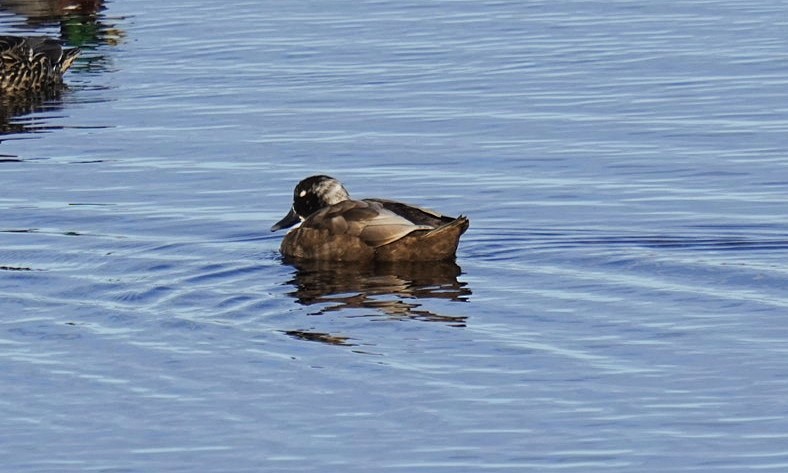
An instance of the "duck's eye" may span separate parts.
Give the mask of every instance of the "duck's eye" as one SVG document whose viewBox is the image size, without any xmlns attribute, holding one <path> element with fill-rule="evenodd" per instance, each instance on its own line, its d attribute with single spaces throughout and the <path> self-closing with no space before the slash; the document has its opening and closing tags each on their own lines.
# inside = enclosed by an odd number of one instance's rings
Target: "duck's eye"
<svg viewBox="0 0 788 473">
<path fill-rule="evenodd" d="M 303 198 L 307 193 L 307 191 L 306 190 L 302 190 L 299 194 L 299 197 Z"/>
</svg>

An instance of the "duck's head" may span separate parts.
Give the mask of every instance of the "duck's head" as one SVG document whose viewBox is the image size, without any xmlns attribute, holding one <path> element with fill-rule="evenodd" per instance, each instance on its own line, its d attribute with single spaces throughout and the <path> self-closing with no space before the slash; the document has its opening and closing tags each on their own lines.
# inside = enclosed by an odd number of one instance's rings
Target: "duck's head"
<svg viewBox="0 0 788 473">
<path fill-rule="evenodd" d="M 294 190 L 293 205 L 288 214 L 282 219 L 271 227 L 271 231 L 275 231 L 292 226 L 302 221 L 315 212 L 323 208 L 349 199 L 349 194 L 345 188 L 338 180 L 326 175 L 315 175 L 307 178 L 298 183 Z"/>
</svg>

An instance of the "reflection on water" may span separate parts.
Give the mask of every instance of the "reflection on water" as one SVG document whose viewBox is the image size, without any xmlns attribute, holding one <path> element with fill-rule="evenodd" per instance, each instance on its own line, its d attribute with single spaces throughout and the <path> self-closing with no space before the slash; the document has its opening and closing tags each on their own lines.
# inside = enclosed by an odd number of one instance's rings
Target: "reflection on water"
<svg viewBox="0 0 788 473">
<path fill-rule="evenodd" d="M 329 333 L 311 331 L 297 330 L 290 330 L 288 331 L 284 331 L 285 334 L 297 339 L 309 341 L 315 341 L 333 345 L 346 346 L 353 346 L 356 344 L 348 342 L 351 338 L 342 336 L 327 334 Z"/>
<path fill-rule="evenodd" d="M 52 118 L 51 115 L 40 116 L 44 112 L 53 112 L 62 110 L 62 90 L 56 89 L 33 94 L 26 94 L 14 96 L 0 96 L 0 135 L 23 133 L 38 133 L 60 128 L 60 126 L 47 125 L 48 119 Z"/>
<path fill-rule="evenodd" d="M 57 25 L 60 29 L 60 38 L 68 45 L 90 48 L 100 44 L 115 44 L 122 34 L 103 22 L 104 0 L 99 0 L 0 0 L 0 9 L 8 11 L 25 19 L 23 25 L 18 24 L 13 26 L 36 30 Z"/>
<path fill-rule="evenodd" d="M 462 269 L 453 262 L 403 263 L 375 264 L 358 266 L 340 265 L 329 262 L 291 262 L 296 269 L 295 277 L 287 282 L 296 288 L 288 294 L 299 303 L 307 306 L 321 305 L 314 315 L 349 309 L 373 309 L 375 315 L 382 314 L 388 318 L 407 319 L 447 323 L 452 326 L 465 327 L 466 316 L 440 314 L 424 308 L 420 300 L 431 299 L 443 299 L 452 301 L 465 302 L 472 293 L 467 284 L 457 279 Z M 292 331 L 286 333 L 297 338 L 334 344 L 348 345 L 347 338 L 323 333 Z"/>
<path fill-rule="evenodd" d="M 0 0 L 0 8 L 10 11 L 18 15 L 27 17 L 31 25 L 37 25 L 43 23 L 50 22 L 54 19 L 60 18 L 67 15 L 89 15 L 94 14 L 103 9 L 103 0 Z"/>
</svg>

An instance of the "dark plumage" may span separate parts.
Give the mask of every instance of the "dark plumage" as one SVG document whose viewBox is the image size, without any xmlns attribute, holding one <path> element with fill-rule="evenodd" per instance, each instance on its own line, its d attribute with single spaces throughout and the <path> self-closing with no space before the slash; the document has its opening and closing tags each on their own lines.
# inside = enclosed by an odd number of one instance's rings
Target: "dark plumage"
<svg viewBox="0 0 788 473">
<path fill-rule="evenodd" d="M 303 180 L 295 187 L 293 207 L 286 216 L 272 227 L 272 232 L 302 222 L 300 226 L 288 232 L 281 244 L 281 252 L 288 257 L 305 260 L 358 261 L 430 261 L 454 259 L 460 236 L 468 229 L 469 221 L 465 216 L 454 218 L 404 203 L 381 199 L 351 200 L 347 191 L 339 181 L 328 176 L 318 175 Z"/>
<path fill-rule="evenodd" d="M 38 92 L 62 85 L 62 77 L 65 72 L 72 64 L 80 52 L 79 48 L 63 49 L 57 41 L 49 38 L 43 37 L 0 36 L 0 94 L 10 95 L 31 92 Z"/>
</svg>

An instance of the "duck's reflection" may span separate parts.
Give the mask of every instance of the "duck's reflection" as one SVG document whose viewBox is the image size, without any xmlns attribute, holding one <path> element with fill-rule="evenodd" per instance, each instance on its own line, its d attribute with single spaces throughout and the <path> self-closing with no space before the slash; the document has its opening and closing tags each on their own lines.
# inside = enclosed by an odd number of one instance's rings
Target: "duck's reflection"
<svg viewBox="0 0 788 473">
<path fill-rule="evenodd" d="M 0 95 L 0 135 L 10 134 L 46 132 L 61 127 L 48 124 L 52 113 L 63 109 L 60 89 L 56 89 L 34 93 L 13 95 Z"/>
<path fill-rule="evenodd" d="M 24 25 L 17 25 L 28 29 L 32 28 L 37 29 L 55 26 L 60 26 L 60 38 L 67 45 L 90 49 L 100 44 L 116 44 L 123 35 L 121 30 L 117 30 L 106 24 L 103 12 L 106 8 L 103 0 L 0 0 L 0 9 L 10 12 L 24 19 Z"/>
<path fill-rule="evenodd" d="M 320 306 L 315 315 L 350 309 L 372 309 L 371 316 L 383 316 L 387 318 L 406 319 L 445 323 L 452 326 L 464 327 L 467 316 L 440 314 L 424 308 L 422 302 L 427 299 L 441 299 L 462 302 L 466 301 L 471 292 L 466 283 L 458 280 L 462 270 L 453 262 L 405 263 L 372 264 L 368 265 L 339 265 L 333 262 L 303 262 L 285 261 L 296 268 L 295 277 L 288 282 L 296 289 L 289 293 L 298 303 L 308 306 Z M 341 345 L 351 345 L 346 337 L 317 332 L 299 331 L 288 331 L 288 335 L 301 339 Z"/>
<path fill-rule="evenodd" d="M 334 345 L 347 346 L 354 346 L 354 343 L 349 342 L 350 338 L 342 336 L 332 335 L 328 333 L 312 331 L 298 330 L 283 331 L 284 333 L 292 337 L 300 340 L 313 341 Z"/>
<path fill-rule="evenodd" d="M 104 0 L 0 0 L 0 7 L 19 15 L 24 16 L 30 19 L 31 25 L 54 18 L 61 17 L 68 14 L 94 14 L 103 8 Z"/>
</svg>

